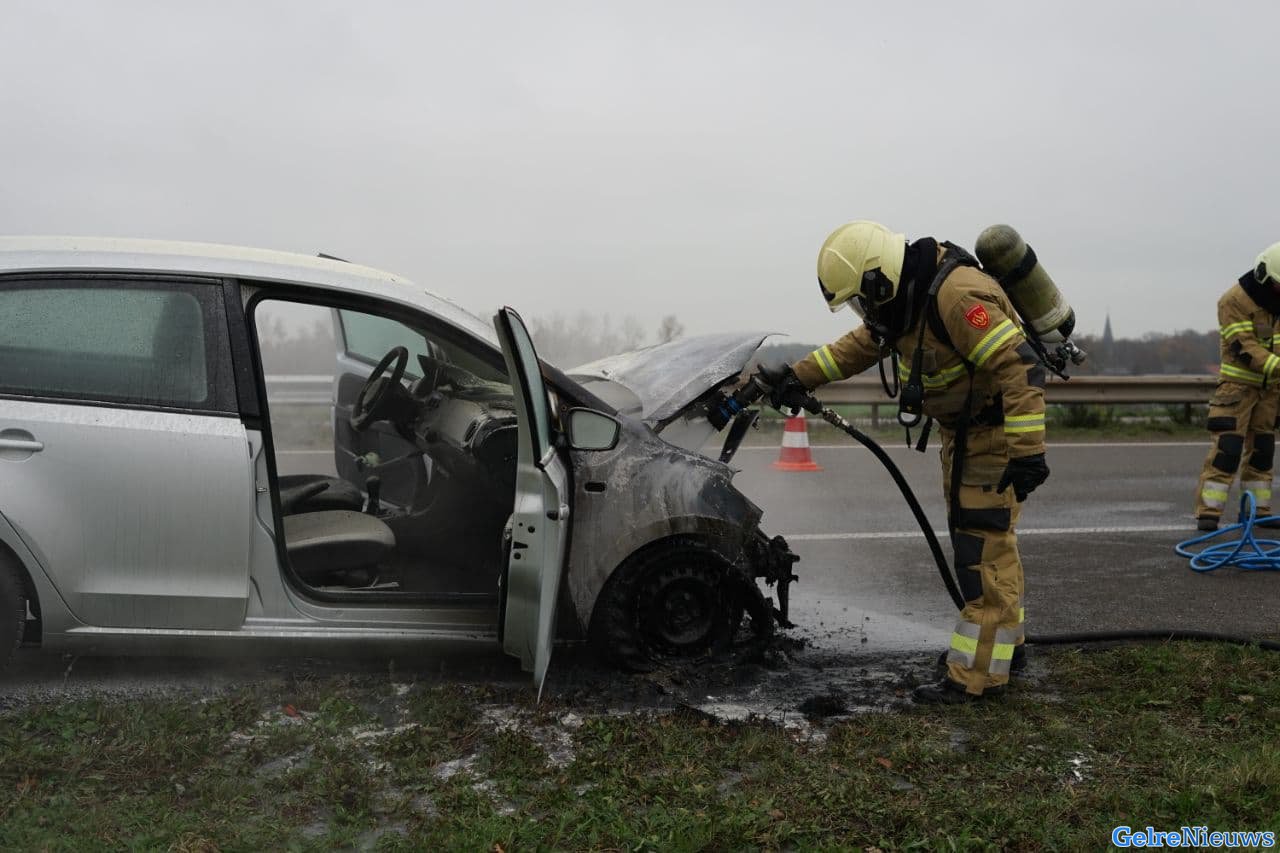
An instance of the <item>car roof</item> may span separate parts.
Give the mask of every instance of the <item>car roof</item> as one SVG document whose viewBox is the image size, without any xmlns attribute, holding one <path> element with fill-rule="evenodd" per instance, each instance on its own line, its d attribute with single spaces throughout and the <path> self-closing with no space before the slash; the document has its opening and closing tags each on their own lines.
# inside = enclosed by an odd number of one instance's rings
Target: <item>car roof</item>
<svg viewBox="0 0 1280 853">
<path fill-rule="evenodd" d="M 447 298 L 394 274 L 348 262 L 279 251 L 207 243 L 94 237 L 48 236 L 0 237 L 0 274 L 64 271 L 144 272 L 228 277 L 302 285 L 359 294 L 411 305 L 433 314 L 496 347 L 497 339 L 492 326 Z"/>
</svg>

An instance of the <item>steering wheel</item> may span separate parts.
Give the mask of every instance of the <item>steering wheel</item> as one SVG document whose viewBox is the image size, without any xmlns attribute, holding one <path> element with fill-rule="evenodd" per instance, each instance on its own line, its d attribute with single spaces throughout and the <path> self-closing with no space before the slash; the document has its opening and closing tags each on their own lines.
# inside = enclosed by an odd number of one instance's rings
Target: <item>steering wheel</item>
<svg viewBox="0 0 1280 853">
<path fill-rule="evenodd" d="M 411 396 L 421 400 L 426 399 L 440 387 L 447 379 L 445 365 L 440 361 L 428 355 L 421 354 L 416 357 L 423 377 L 410 387 Z"/>
<path fill-rule="evenodd" d="M 408 396 L 401 383 L 406 370 L 409 354 L 406 347 L 398 346 L 392 349 L 382 358 L 368 378 L 355 402 L 350 420 L 353 429 L 360 432 L 366 431 L 372 423 L 386 418 L 396 409 L 397 391 L 403 396 Z M 390 376 L 385 375 L 390 367 Z"/>
</svg>

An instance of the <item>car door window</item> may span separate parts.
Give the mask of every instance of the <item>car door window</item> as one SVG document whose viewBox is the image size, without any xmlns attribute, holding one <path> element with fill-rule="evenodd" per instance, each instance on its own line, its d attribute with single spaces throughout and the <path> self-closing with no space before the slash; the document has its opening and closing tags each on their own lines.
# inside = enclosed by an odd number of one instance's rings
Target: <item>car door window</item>
<svg viewBox="0 0 1280 853">
<path fill-rule="evenodd" d="M 218 285 L 177 282 L 26 282 L 0 282 L 0 393 L 21 396 L 225 412 L 235 412 L 222 294 Z"/>
<path fill-rule="evenodd" d="M 511 311 L 511 320 L 516 332 L 513 336 L 513 344 L 516 349 L 521 368 L 525 373 L 525 387 L 528 393 L 542 398 L 531 397 L 530 406 L 531 428 L 535 459 L 543 459 L 551 446 L 550 407 L 546 404 L 545 391 L 540 372 L 540 364 L 529 335 L 521 319 Z"/>
<path fill-rule="evenodd" d="M 460 369 L 468 375 L 461 378 L 470 383 L 486 383 L 509 388 L 508 380 L 504 372 L 492 363 L 481 358 L 468 348 L 434 335 L 429 336 L 392 318 L 345 309 L 339 310 L 346 354 L 360 360 L 374 365 L 395 346 L 404 346 L 409 352 L 410 358 L 406 374 L 415 379 L 420 376 L 418 355 L 425 355 Z"/>
<path fill-rule="evenodd" d="M 420 372 L 417 355 L 432 355 L 430 346 L 422 334 L 393 319 L 372 314 L 344 309 L 339 311 L 347 352 L 360 359 L 375 364 L 393 348 L 403 346 L 409 351 L 410 359 L 406 371 L 407 375 L 417 378 Z"/>
</svg>

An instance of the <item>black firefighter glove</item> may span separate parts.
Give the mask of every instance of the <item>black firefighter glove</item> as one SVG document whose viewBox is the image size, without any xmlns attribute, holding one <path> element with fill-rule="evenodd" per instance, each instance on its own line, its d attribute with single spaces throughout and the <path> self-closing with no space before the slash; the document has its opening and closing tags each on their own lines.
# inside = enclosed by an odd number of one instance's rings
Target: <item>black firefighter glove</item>
<svg viewBox="0 0 1280 853">
<path fill-rule="evenodd" d="M 766 388 L 770 404 L 776 409 L 806 410 L 813 414 L 820 414 L 821 405 L 794 373 L 790 365 L 783 365 L 779 367 L 767 367 L 759 365 L 755 379 Z"/>
<path fill-rule="evenodd" d="M 1024 502 L 1027 496 L 1046 480 L 1050 473 L 1044 453 L 1010 459 L 998 483 L 997 492 L 1002 494 L 1008 486 L 1012 486 L 1018 502 Z"/>
</svg>

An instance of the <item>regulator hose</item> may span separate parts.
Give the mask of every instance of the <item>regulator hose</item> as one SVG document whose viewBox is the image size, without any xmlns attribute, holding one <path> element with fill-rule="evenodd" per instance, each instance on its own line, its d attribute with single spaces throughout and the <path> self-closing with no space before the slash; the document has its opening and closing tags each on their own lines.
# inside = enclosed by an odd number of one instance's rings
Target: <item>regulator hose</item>
<svg viewBox="0 0 1280 853">
<path fill-rule="evenodd" d="M 828 407 L 822 407 L 820 414 L 823 420 L 845 433 L 871 451 L 891 476 L 909 507 L 928 544 L 947 592 L 958 610 L 965 605 L 951 566 L 925 513 L 904 475 L 880 444 Z M 1164 641 L 1183 640 L 1220 642 L 1254 647 L 1270 651 L 1280 651 L 1280 641 L 1216 632 L 1180 629 L 1147 629 L 1091 632 L 1077 632 L 1026 636 L 1025 642 L 1040 645 L 1063 645 L 1119 641 L 1154 640 Z M 1275 553 L 1276 565 L 1269 567 L 1280 569 L 1280 541 L 1252 539 L 1253 519 L 1251 515 L 1238 525 L 1179 544 L 1175 550 L 1184 556 L 1197 557 L 1182 550 L 1232 529 L 1244 529 L 1247 537 L 1263 557 Z M 1221 543 L 1217 548 L 1236 548 L 1228 556 L 1233 557 L 1244 548 L 1244 538 L 1239 542 Z M 1237 563 L 1222 562 L 1200 571 L 1210 571 L 1222 565 L 1241 565 Z M 1260 546 L 1264 544 L 1275 547 L 1264 552 Z M 1207 548 L 1199 556 L 1213 551 Z"/>
<path fill-rule="evenodd" d="M 1238 523 L 1182 542 L 1175 546 L 1176 553 L 1190 560 L 1190 569 L 1200 573 L 1211 572 L 1228 565 L 1247 571 L 1280 571 L 1280 541 L 1271 539 L 1257 539 L 1254 534 L 1254 525 L 1280 519 L 1280 515 L 1257 518 L 1256 496 L 1246 491 L 1241 498 Z M 1241 538 L 1209 545 L 1198 552 L 1190 549 L 1219 537 L 1237 531 L 1241 532 Z"/>
</svg>

